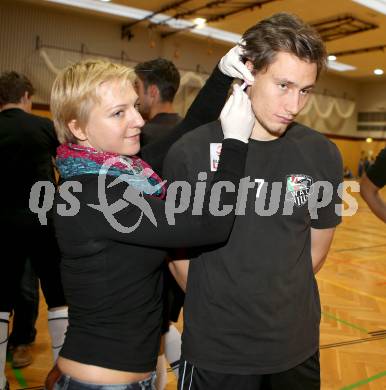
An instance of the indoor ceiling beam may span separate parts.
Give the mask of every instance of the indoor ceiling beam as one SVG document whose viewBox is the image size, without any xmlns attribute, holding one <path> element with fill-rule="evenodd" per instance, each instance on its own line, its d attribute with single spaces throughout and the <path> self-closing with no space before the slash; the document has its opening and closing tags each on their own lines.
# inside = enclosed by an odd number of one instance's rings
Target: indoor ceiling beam
<svg viewBox="0 0 386 390">
<path fill-rule="evenodd" d="M 216 1 L 211 1 L 203 5 L 183 12 L 177 13 L 169 18 L 159 23 L 153 25 L 153 26 L 157 26 L 165 24 L 168 21 L 174 18 L 175 19 L 180 19 L 194 14 L 204 9 L 212 8 L 216 7 L 232 0 L 214 0 Z"/>
<path fill-rule="evenodd" d="M 331 55 L 335 55 L 333 56 L 339 57 L 343 56 L 361 54 L 376 51 L 384 51 L 386 47 L 386 43 L 385 45 L 373 46 L 374 47 L 363 48 L 351 50 L 343 51 L 339 52 L 329 53 Z"/>
<path fill-rule="evenodd" d="M 324 41 L 330 41 L 341 38 L 346 37 L 358 33 L 378 28 L 379 27 L 375 24 L 361 20 L 352 15 L 346 15 L 342 15 L 332 18 L 314 23 L 310 23 L 318 32 L 320 34 Z"/>
<path fill-rule="evenodd" d="M 123 25 L 121 31 L 122 39 L 126 36 L 132 36 L 130 29 L 131 28 L 135 25 L 141 22 L 152 19 L 153 17 L 157 15 L 168 11 L 179 7 L 180 6 L 192 0 L 178 0 L 163 7 L 143 18 L 127 24 Z"/>
<path fill-rule="evenodd" d="M 249 9 L 250 10 L 252 10 L 257 7 L 261 7 L 267 3 L 273 2 L 279 0 L 260 0 L 258 1 L 254 1 L 248 4 L 230 11 L 220 14 L 214 15 L 211 17 L 207 19 L 206 23 L 214 22 L 225 19 L 227 17 L 231 16 Z M 163 39 L 164 38 L 181 32 L 190 30 L 196 27 L 195 23 L 191 26 L 190 26 L 180 29 L 160 34 Z"/>
</svg>

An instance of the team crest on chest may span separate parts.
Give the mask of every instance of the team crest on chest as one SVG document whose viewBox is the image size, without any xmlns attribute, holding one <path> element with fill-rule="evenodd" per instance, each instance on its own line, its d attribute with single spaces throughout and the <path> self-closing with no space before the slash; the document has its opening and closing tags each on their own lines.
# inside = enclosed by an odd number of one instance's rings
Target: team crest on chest
<svg viewBox="0 0 386 390">
<path fill-rule="evenodd" d="M 312 188 L 313 180 L 310 176 L 302 174 L 294 174 L 286 176 L 286 200 L 291 201 L 297 206 L 300 207 L 304 205 L 307 202 L 309 194 L 313 193 L 312 192 Z"/>
</svg>

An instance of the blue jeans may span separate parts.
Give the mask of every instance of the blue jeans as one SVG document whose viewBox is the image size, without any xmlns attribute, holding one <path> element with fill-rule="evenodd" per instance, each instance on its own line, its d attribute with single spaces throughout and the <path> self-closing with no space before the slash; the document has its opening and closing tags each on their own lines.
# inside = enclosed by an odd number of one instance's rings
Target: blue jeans
<svg viewBox="0 0 386 390">
<path fill-rule="evenodd" d="M 102 384 L 104 385 L 90 383 L 76 380 L 66 375 L 62 374 L 61 376 L 55 384 L 52 390 L 155 390 L 155 373 L 152 373 L 151 377 L 145 380 L 137 382 L 126 384 Z"/>
</svg>

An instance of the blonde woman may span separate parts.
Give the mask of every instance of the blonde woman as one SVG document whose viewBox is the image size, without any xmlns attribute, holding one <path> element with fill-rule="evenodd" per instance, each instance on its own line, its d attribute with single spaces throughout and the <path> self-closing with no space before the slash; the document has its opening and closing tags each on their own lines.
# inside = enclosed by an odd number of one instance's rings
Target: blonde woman
<svg viewBox="0 0 386 390">
<path fill-rule="evenodd" d="M 153 389 L 162 318 L 162 279 L 161 267 L 167 248 L 201 245 L 224 241 L 230 233 L 234 219 L 234 210 L 221 218 L 209 213 L 209 196 L 205 197 L 202 216 L 193 216 L 191 208 L 175 214 L 172 223 L 168 214 L 169 197 L 164 201 L 165 191 L 160 179 L 149 166 L 158 164 L 158 150 L 168 148 L 173 141 L 187 131 L 205 122 L 216 118 L 225 99 L 231 78 L 222 74 L 217 67 L 194 103 L 187 116 L 169 139 L 161 144 L 152 144 L 141 152 L 148 163 L 138 157 L 140 128 L 145 123 L 136 108 L 137 96 L 129 80 L 129 70 L 123 66 L 100 61 L 88 61 L 75 64 L 64 70 L 55 80 L 52 91 L 51 106 L 58 137 L 62 144 L 58 149 L 57 163 L 63 179 L 62 188 L 71 188 L 75 191 L 59 192 L 56 198 L 55 228 L 62 255 L 61 267 L 63 284 L 69 307 L 69 325 L 65 341 L 57 363 L 61 374 L 54 385 L 54 389 L 114 389 L 118 390 Z M 212 182 L 208 184 L 208 193 L 217 182 L 229 181 L 234 189 L 221 192 L 221 202 L 234 208 L 237 197 L 237 185 L 243 174 L 248 141 L 254 122 L 249 99 L 240 88 L 236 88 L 222 111 L 221 120 L 224 133 L 223 149 L 219 168 Z M 221 61 L 223 71 L 233 76 L 248 72 L 234 52 Z M 78 205 L 76 213 L 70 210 L 73 204 Z"/>
</svg>

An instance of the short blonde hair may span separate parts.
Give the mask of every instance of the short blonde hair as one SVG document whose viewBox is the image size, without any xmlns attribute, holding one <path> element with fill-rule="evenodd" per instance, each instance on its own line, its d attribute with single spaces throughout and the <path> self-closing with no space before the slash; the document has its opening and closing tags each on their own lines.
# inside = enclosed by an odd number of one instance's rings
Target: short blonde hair
<svg viewBox="0 0 386 390">
<path fill-rule="evenodd" d="M 88 122 L 91 110 L 100 100 L 98 89 L 102 83 L 116 80 L 120 82 L 124 85 L 130 84 L 130 75 L 133 71 L 125 66 L 102 60 L 86 60 L 74 64 L 66 68 L 60 72 L 53 83 L 50 106 L 57 135 L 60 143 L 76 142 L 76 138 L 69 129 L 68 124 L 70 121 L 75 119 L 81 127 L 85 127 Z"/>
</svg>

